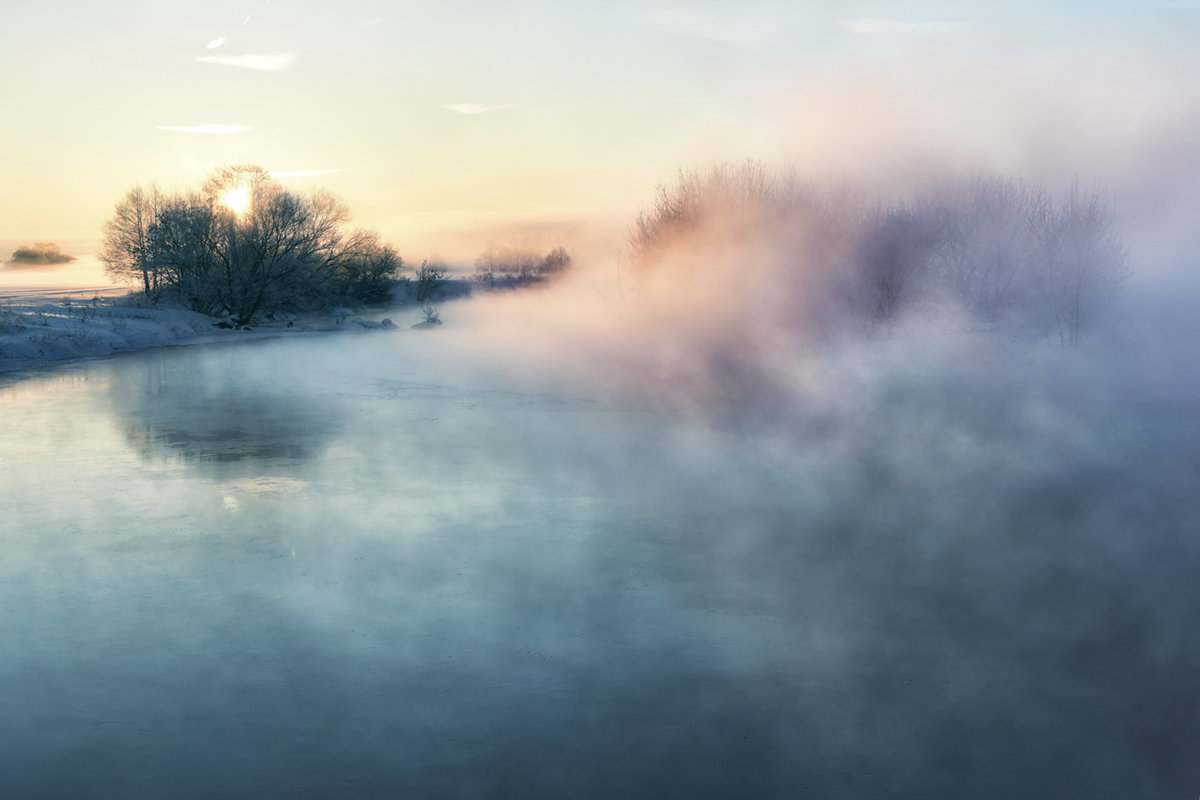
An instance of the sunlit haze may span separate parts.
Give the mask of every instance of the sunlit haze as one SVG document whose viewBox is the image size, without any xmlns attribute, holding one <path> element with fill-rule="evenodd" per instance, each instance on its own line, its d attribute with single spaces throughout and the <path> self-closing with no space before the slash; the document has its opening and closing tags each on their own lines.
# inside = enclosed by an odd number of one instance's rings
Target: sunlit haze
<svg viewBox="0 0 1200 800">
<path fill-rule="evenodd" d="M 1200 794 L 1200 591 L 1200 0 L 847 0 L 440 0 L 204 0 L 7 4 L 0 65 L 0 798 L 449 798 L 945 800 L 1197 798 Z"/>
<path fill-rule="evenodd" d="M 221 195 L 221 203 L 239 216 L 251 209 L 251 194 L 249 188 L 243 185 L 238 185 L 228 189 Z"/>
<path fill-rule="evenodd" d="M 940 168 L 997 169 L 1062 178 L 1078 173 L 1104 182 L 1141 210 L 1178 210 L 1198 201 L 1186 165 L 1196 166 L 1200 6 L 1178 1 L 1089 3 L 813 2 L 686 3 L 669 0 L 411 4 L 254 0 L 154 5 L 121 1 L 62 10 L 21 3 L 4 12 L 8 40 L 0 55 L 5 190 L 0 201 L 0 237 L 94 237 L 127 187 L 139 183 L 184 190 L 220 164 L 258 163 L 295 188 L 324 186 L 345 198 L 359 223 L 378 229 L 409 260 L 434 252 L 469 262 L 490 239 L 531 230 L 569 235 L 588 225 L 620 225 L 682 166 L 755 157 L 842 179 L 907 180 Z"/>
</svg>

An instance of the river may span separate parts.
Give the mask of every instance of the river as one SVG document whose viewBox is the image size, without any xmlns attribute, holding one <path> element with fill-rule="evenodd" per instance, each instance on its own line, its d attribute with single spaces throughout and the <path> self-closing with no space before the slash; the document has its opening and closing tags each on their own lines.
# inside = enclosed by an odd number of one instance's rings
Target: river
<svg viewBox="0 0 1200 800">
<path fill-rule="evenodd" d="M 1195 542 L 1184 538 L 1189 439 L 1161 457 L 1175 484 L 1136 472 L 1085 435 L 1091 407 L 1044 414 L 1036 430 L 1001 402 L 935 431 L 903 393 L 889 395 L 911 425 L 862 427 L 848 440 L 812 427 L 758 432 L 697 423 L 656 409 L 541 389 L 491 373 L 447 369 L 434 331 L 164 349 L 7 377 L 0 384 L 0 625 L 0 794 L 12 797 L 867 797 L 1141 796 L 1191 780 L 1199 730 L 1195 717 Z M 1158 439 L 1135 427 L 1123 454 Z M 1167 424 L 1148 411 L 1138 424 Z"/>
</svg>

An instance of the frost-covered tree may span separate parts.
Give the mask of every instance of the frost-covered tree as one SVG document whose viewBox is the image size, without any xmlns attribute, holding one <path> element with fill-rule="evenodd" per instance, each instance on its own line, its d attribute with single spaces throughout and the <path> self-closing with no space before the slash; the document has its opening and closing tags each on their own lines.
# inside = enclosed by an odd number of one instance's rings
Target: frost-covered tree
<svg viewBox="0 0 1200 800">
<path fill-rule="evenodd" d="M 947 293 L 980 319 L 994 327 L 1010 315 L 1019 313 L 1031 302 L 1030 281 L 1036 239 L 1030 226 L 1049 200 L 1045 192 L 1031 189 L 1017 181 L 998 176 L 980 175 L 960 181 L 943 183 L 923 195 L 919 203 L 936 229 L 936 243 L 932 255 L 932 270 L 935 278 Z"/>
<path fill-rule="evenodd" d="M 1100 190 L 1083 190 L 1076 181 L 1066 190 L 1062 203 L 1057 207 L 1047 204 L 1034 219 L 1034 232 L 1036 236 L 1037 284 L 1045 316 L 1051 320 L 1062 342 L 1074 346 L 1078 344 L 1080 333 L 1103 306 L 1114 298 L 1120 286 L 1131 274 L 1126 249 L 1115 225 L 1115 214 Z"/>
<path fill-rule="evenodd" d="M 549 279 L 565 271 L 571 265 L 571 257 L 565 248 L 559 245 L 542 255 L 541 247 L 535 242 L 520 239 L 502 243 L 490 242 L 483 252 L 476 259 L 475 281 L 491 284 L 498 280 L 529 282 Z"/>
<path fill-rule="evenodd" d="M 415 300 L 424 303 L 435 298 L 448 281 L 448 273 L 446 267 L 441 262 L 425 260 L 416 271 L 416 279 Z"/>
<path fill-rule="evenodd" d="M 105 266 L 106 271 L 116 282 L 138 282 L 147 296 L 155 296 L 159 288 L 159 275 L 150 242 L 150 233 L 157 220 L 163 197 L 157 186 L 152 184 L 147 188 L 133 186 L 116 205 L 113 215 L 104 225 L 102 245 L 98 257 Z"/>
<path fill-rule="evenodd" d="M 204 313 L 231 316 L 244 323 L 266 311 L 314 308 L 344 299 L 379 300 L 403 264 L 401 258 L 372 231 L 348 231 L 349 212 L 343 201 L 325 191 L 302 194 L 285 189 L 259 166 L 234 166 L 215 170 L 197 192 L 167 197 L 156 194 L 151 221 L 142 234 L 134 235 L 141 195 L 130 194 L 118 207 L 110 226 L 115 252 L 131 254 L 127 262 L 145 269 L 144 291 L 153 296 L 162 296 Z"/>
<path fill-rule="evenodd" d="M 773 171 L 756 162 L 681 171 L 674 182 L 661 185 L 650 208 L 636 216 L 626 245 L 633 276 L 652 270 L 675 270 L 683 280 L 699 270 L 740 298 L 800 310 L 821 322 L 848 315 L 872 328 L 881 323 L 888 325 L 918 305 L 954 304 L 988 326 L 1015 325 L 1056 329 L 1065 344 L 1076 344 L 1081 332 L 1129 275 L 1128 261 L 1111 206 L 1102 193 L 1070 188 L 1059 203 L 1046 191 L 1004 177 L 984 175 L 941 183 L 909 200 L 893 199 L 867 207 L 855 192 L 818 190 L 786 171 Z"/>
<path fill-rule="evenodd" d="M 541 277 L 547 278 L 555 276 L 567 270 L 572 263 L 572 259 L 568 252 L 564 247 L 560 245 L 551 250 L 541 261 L 539 265 L 539 273 Z"/>
<path fill-rule="evenodd" d="M 382 241 L 378 233 L 372 230 L 355 230 L 346 237 L 338 257 L 330 263 L 332 281 L 335 292 L 340 295 L 370 302 L 383 301 L 394 278 L 404 267 L 403 261 L 394 248 Z"/>
<path fill-rule="evenodd" d="M 931 257 L 938 240 L 938 231 L 935 223 L 925 214 L 907 207 L 887 208 L 879 206 L 869 214 L 861 228 L 856 255 L 860 308 L 874 322 L 892 323 L 907 304 L 921 293 L 926 278 Z"/>
</svg>

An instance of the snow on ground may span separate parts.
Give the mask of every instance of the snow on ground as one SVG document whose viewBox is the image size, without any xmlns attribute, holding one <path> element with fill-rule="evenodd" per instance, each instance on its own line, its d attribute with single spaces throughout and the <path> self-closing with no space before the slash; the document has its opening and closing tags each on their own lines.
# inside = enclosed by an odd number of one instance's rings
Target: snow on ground
<svg viewBox="0 0 1200 800">
<path fill-rule="evenodd" d="M 359 331 L 391 328 L 391 323 L 340 308 L 326 314 L 280 319 L 244 331 L 216 328 L 217 319 L 187 310 L 141 307 L 129 302 L 125 289 L 101 286 L 78 288 L 0 287 L 0 373 L 84 358 L 101 357 L 121 352 L 157 347 L 229 341 L 272 336 L 313 334 L 337 331 Z"/>
</svg>

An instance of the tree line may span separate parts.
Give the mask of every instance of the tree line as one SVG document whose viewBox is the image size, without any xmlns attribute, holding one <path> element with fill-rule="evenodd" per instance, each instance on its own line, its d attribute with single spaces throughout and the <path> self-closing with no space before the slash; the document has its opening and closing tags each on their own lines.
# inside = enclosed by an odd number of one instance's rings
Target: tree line
<svg viewBox="0 0 1200 800">
<path fill-rule="evenodd" d="M 35 242 L 32 246 L 24 245 L 20 246 L 13 251 L 8 263 L 17 266 L 48 266 L 64 264 L 74 261 L 75 257 L 62 251 L 58 244 L 47 242 Z"/>
<path fill-rule="evenodd" d="M 571 256 L 562 245 L 554 247 L 542 255 L 533 244 L 522 242 L 511 242 L 501 243 L 491 242 L 476 260 L 474 278 L 477 282 L 489 285 L 512 283 L 518 284 L 545 281 L 559 275 L 569 268 L 572 262 Z"/>
<path fill-rule="evenodd" d="M 198 191 L 174 194 L 135 185 L 119 202 L 104 228 L 100 259 L 113 279 L 137 285 L 153 301 L 164 300 L 211 316 L 226 316 L 243 325 L 262 312 L 310 310 L 341 301 L 381 301 L 405 265 L 396 251 L 371 230 L 349 228 L 350 215 L 346 205 L 333 194 L 320 190 L 304 194 L 285 189 L 259 166 L 224 167 L 212 172 Z"/>
<path fill-rule="evenodd" d="M 640 269 L 657 269 L 674 262 L 699 263 L 716 257 L 725 264 L 763 258 L 781 262 L 778 291 L 810 295 L 803 300 L 810 306 L 815 292 L 826 312 L 840 310 L 871 327 L 893 325 L 905 312 L 926 304 L 954 303 L 988 326 L 1033 328 L 1056 333 L 1065 344 L 1074 344 L 1131 273 L 1110 203 L 1099 189 L 1083 189 L 1076 180 L 1057 198 L 1046 190 L 1003 176 L 983 175 L 936 184 L 899 203 L 869 202 L 850 189 L 822 189 L 789 173 L 773 172 L 755 161 L 737 165 L 718 165 L 707 171 L 682 171 L 674 183 L 660 185 L 653 206 L 636 217 L 627 241 L 630 260 Z"/>
</svg>

